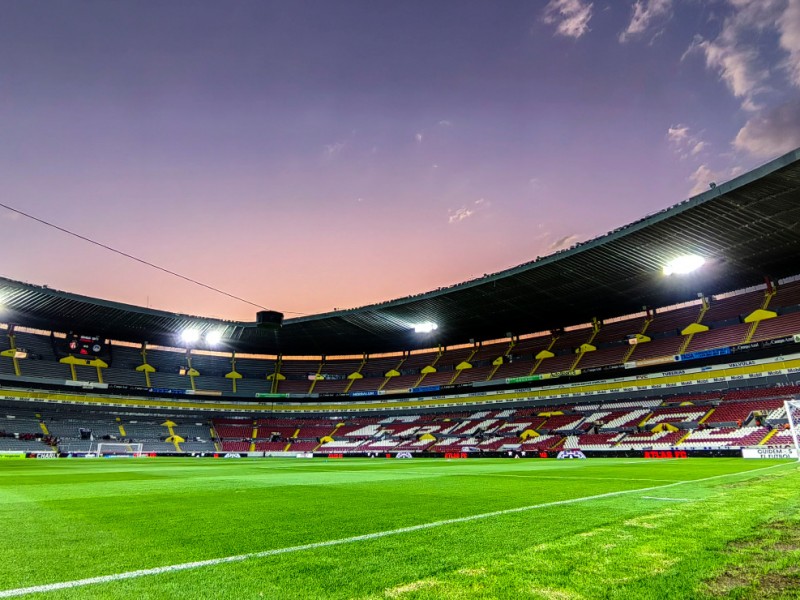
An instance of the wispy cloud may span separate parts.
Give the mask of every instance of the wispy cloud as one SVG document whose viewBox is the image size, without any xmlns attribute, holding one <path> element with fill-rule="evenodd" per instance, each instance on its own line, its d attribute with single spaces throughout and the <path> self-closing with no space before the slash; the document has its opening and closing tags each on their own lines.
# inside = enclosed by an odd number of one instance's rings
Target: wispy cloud
<svg viewBox="0 0 800 600">
<path fill-rule="evenodd" d="M 325 145 L 324 152 L 327 157 L 332 157 L 340 153 L 344 150 L 347 145 L 347 141 L 338 141 L 331 144 Z"/>
<path fill-rule="evenodd" d="M 708 190 L 712 183 L 716 184 L 716 181 L 721 178 L 722 172 L 713 170 L 706 164 L 701 164 L 689 177 L 689 179 L 693 185 L 689 194 L 693 196 Z"/>
<path fill-rule="evenodd" d="M 556 25 L 556 33 L 565 37 L 580 38 L 589 31 L 588 24 L 592 16 L 593 4 L 584 0 L 550 0 L 544 10 L 543 20 L 547 25 Z"/>
<path fill-rule="evenodd" d="M 548 248 L 548 250 L 553 251 L 563 249 L 568 247 L 574 244 L 580 237 L 576 234 L 569 234 L 571 235 L 564 236 L 554 241 Z"/>
<path fill-rule="evenodd" d="M 689 126 L 682 124 L 670 126 L 667 132 L 666 137 L 675 152 L 683 159 L 697 156 L 707 148 L 709 144 L 701 138 L 700 134 L 692 132 Z"/>
<path fill-rule="evenodd" d="M 454 224 L 462 221 L 472 216 L 476 212 L 472 209 L 467 207 L 460 207 L 454 211 L 449 215 L 448 222 L 450 224 Z"/>
<path fill-rule="evenodd" d="M 448 218 L 448 224 L 455 224 L 461 222 L 490 207 L 491 203 L 482 198 L 480 198 L 472 203 L 450 211 Z"/>
<path fill-rule="evenodd" d="M 707 68 L 717 72 L 732 94 L 742 102 L 742 108 L 749 111 L 757 111 L 761 106 L 756 97 L 767 90 L 770 73 L 769 65 L 762 55 L 764 34 L 774 31 L 782 22 L 788 31 L 784 48 L 791 53 L 790 49 L 797 48 L 800 61 L 800 31 L 793 35 L 796 28 L 793 23 L 795 13 L 797 0 L 776 0 L 727 0 L 732 12 L 724 18 L 719 35 L 712 40 L 697 36 L 684 54 L 684 58 L 694 53 L 703 54 Z"/>
<path fill-rule="evenodd" d="M 788 55 L 784 65 L 791 83 L 796 87 L 800 87 L 800 0 L 789 0 L 785 10 L 782 15 L 778 18 L 777 23 L 778 30 L 780 34 L 779 42 L 780 46 Z"/>
<path fill-rule="evenodd" d="M 753 117 L 740 129 L 733 142 L 734 148 L 758 158 L 770 158 L 792 150 L 800 146 L 800 100 L 793 100 L 775 108 L 761 113 Z"/>
<path fill-rule="evenodd" d="M 631 19 L 626 29 L 619 35 L 619 42 L 625 42 L 634 37 L 638 37 L 651 30 L 656 26 L 661 26 L 672 16 L 673 8 L 673 0 L 637 0 L 634 4 Z"/>
<path fill-rule="evenodd" d="M 415 140 L 417 143 L 421 143 L 423 141 L 424 137 L 423 133 L 421 132 L 417 132 L 415 135 Z"/>
<path fill-rule="evenodd" d="M 446 127 L 450 127 L 454 124 L 451 121 L 447 120 L 440 120 L 438 123 L 439 126 Z"/>
</svg>

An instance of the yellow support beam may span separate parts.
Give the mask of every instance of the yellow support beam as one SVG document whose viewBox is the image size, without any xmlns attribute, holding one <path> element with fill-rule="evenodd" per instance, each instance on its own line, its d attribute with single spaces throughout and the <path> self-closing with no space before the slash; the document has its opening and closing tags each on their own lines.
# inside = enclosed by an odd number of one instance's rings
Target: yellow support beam
<svg viewBox="0 0 800 600">
<path fill-rule="evenodd" d="M 701 326 L 702 320 L 709 308 L 709 304 L 707 298 L 703 297 L 701 309 L 696 320 L 686 328 L 683 330 L 685 333 L 685 338 L 678 350 L 676 354 L 683 354 L 688 347 L 695 333 L 699 331 L 709 329 L 705 326 L 702 326 L 704 329 L 692 326 Z"/>
<path fill-rule="evenodd" d="M 715 409 L 716 408 L 713 408 L 709 410 L 709 412 L 704 415 L 698 422 L 698 424 L 702 424 L 703 423 L 714 413 Z"/>
<path fill-rule="evenodd" d="M 389 373 L 394 372 L 398 372 L 399 374 L 400 369 L 404 363 L 407 359 L 407 356 L 403 356 L 397 366 L 393 369 L 389 371 Z M 386 376 L 384 380 L 379 387 L 377 391 L 382 391 L 392 378 L 394 376 Z"/>
<path fill-rule="evenodd" d="M 192 363 L 191 350 L 187 350 L 187 365 L 188 367 L 187 374 L 189 377 L 192 391 L 196 391 L 196 385 L 195 378 L 201 374 L 198 371 L 192 367 Z"/>
<path fill-rule="evenodd" d="M 487 377 L 485 381 L 490 381 L 505 361 L 503 360 L 509 356 L 512 350 L 516 344 L 516 340 L 512 337 L 510 341 L 509 345 L 504 354 L 493 362 L 493 368 Z"/>
<path fill-rule="evenodd" d="M 39 424 L 42 431 L 44 435 L 49 436 L 49 431 L 46 425 L 43 421 L 40 421 Z"/>
<path fill-rule="evenodd" d="M 586 352 L 596 351 L 596 347 L 592 344 L 600 330 L 600 322 L 595 318 L 592 319 L 592 332 L 588 340 L 579 347 L 576 358 L 571 365 L 569 370 L 574 372 Z"/>
<path fill-rule="evenodd" d="M 455 373 L 449 382 L 450 385 L 454 384 L 456 380 L 464 369 L 456 369 Z M 474 357 L 477 352 L 479 348 L 475 347 L 467 359 L 463 362 L 471 365 L 471 361 Z"/>
<path fill-rule="evenodd" d="M 15 336 L 11 331 L 8 335 L 10 349 L 14 351 L 12 354 L 12 362 L 14 370 L 16 376 L 21 376 L 21 371 L 19 361 L 16 357 L 16 353 L 17 347 L 16 348 Z"/>
<path fill-rule="evenodd" d="M 236 355 L 233 351 L 231 358 L 231 370 L 229 373 L 225 374 L 225 378 L 230 379 L 232 383 L 232 392 L 235 394 L 237 391 L 237 381 L 242 378 L 242 375 L 236 371 Z"/>
<path fill-rule="evenodd" d="M 437 364 L 444 352 L 440 345 L 436 356 L 431 364 L 423 368 L 420 376 L 412 387 L 419 387 L 427 375 L 428 374 L 437 372 L 436 367 Z"/>
<path fill-rule="evenodd" d="M 679 445 L 691 435 L 692 431 L 693 430 L 688 430 L 685 435 L 684 435 L 677 441 L 675 445 Z"/>
<path fill-rule="evenodd" d="M 760 317 L 753 320 L 742 343 L 746 344 L 751 342 L 761 321 L 767 318 L 773 318 L 778 315 L 772 311 L 767 311 L 770 302 L 776 293 L 774 289 L 767 288 L 764 300 L 759 310 L 755 311 L 748 317 Z M 747 317 L 744 322 L 748 322 Z"/>
<path fill-rule="evenodd" d="M 757 445 L 764 445 L 774 436 L 778 433 L 778 429 L 771 429 L 767 434 Z"/>
<path fill-rule="evenodd" d="M 629 349 L 624 356 L 621 362 L 624 363 L 628 362 L 638 345 L 638 344 L 631 344 Z M 654 317 L 648 316 L 645 320 L 644 324 L 640 332 L 639 331 L 639 336 L 644 336 L 652 321 Z"/>
<path fill-rule="evenodd" d="M 147 349 L 146 351 L 147 344 L 146 342 L 142 343 L 142 344 L 140 353 L 142 357 L 142 364 L 135 369 L 138 371 L 144 372 L 145 376 L 146 387 L 152 387 L 150 377 L 150 373 L 155 372 L 155 368 L 147 363 Z"/>
<path fill-rule="evenodd" d="M 325 364 L 325 357 L 322 357 L 320 364 L 317 370 L 307 393 L 309 394 L 313 393 L 315 387 L 317 382 L 321 376 L 322 370 Z"/>
<path fill-rule="evenodd" d="M 278 392 L 280 377 L 279 377 L 282 364 L 282 355 L 278 355 L 276 359 L 275 366 L 271 383 L 270 389 L 270 393 L 276 393 Z"/>
<path fill-rule="evenodd" d="M 559 336 L 553 335 L 551 338 L 550 343 L 546 349 L 537 355 L 537 359 L 532 369 L 528 374 L 528 376 L 535 374 L 537 370 L 543 361 L 547 356 L 552 357 L 552 349 L 556 342 Z"/>
<path fill-rule="evenodd" d="M 366 354 L 362 357 L 362 360 L 358 368 L 354 373 L 349 375 L 349 380 L 344 390 L 344 393 L 348 393 L 356 380 L 360 378 L 352 376 L 356 374 L 361 375 L 361 372 L 366 364 L 368 358 Z"/>
</svg>

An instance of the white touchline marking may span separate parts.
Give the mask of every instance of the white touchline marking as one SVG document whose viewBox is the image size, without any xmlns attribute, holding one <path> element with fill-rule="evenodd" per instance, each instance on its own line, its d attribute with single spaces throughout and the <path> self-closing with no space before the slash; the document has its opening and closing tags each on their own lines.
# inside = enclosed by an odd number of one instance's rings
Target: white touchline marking
<svg viewBox="0 0 800 600">
<path fill-rule="evenodd" d="M 660 497 L 646 496 L 641 497 L 644 499 L 658 500 L 661 501 L 679 501 L 684 502 L 691 501 L 691 499 L 687 498 L 676 498 Z"/>
<path fill-rule="evenodd" d="M 527 475 L 498 473 L 479 473 L 457 473 L 452 475 L 460 475 L 480 477 L 508 477 L 532 479 L 564 480 L 568 479 L 591 480 L 606 481 L 604 480 L 617 481 L 655 481 L 670 482 L 675 483 L 675 479 L 634 478 L 614 477 L 594 477 L 578 475 L 566 475 L 562 476 L 558 475 L 545 475 L 540 473 Z"/>
<path fill-rule="evenodd" d="M 244 554 L 152 568 L 29 587 L 4 590 L 0 590 L 0 598 L 16 597 L 28 594 L 54 591 L 112 582 L 229 563 L 241 562 L 249 560 L 364 541 L 462 523 L 539 509 L 578 503 L 634 493 L 665 489 L 686 484 L 703 482 L 738 475 L 743 475 L 797 463 L 793 462 L 779 464 L 761 468 L 719 475 L 699 479 L 680 481 L 665 485 L 611 492 L 590 496 L 556 501 L 431 522 L 396 529 L 313 543 Z"/>
</svg>

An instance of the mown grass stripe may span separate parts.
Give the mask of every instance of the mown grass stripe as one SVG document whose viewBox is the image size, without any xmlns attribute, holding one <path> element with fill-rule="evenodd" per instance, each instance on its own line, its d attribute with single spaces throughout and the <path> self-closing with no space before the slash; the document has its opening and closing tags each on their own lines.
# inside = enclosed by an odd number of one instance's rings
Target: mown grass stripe
<svg viewBox="0 0 800 600">
<path fill-rule="evenodd" d="M 442 520 L 384 531 L 331 540 L 237 555 L 112 574 L 81 579 L 0 591 L 0 598 L 16 597 L 36 593 L 42 593 L 138 578 L 244 561 L 377 539 L 381 538 L 506 515 L 559 506 L 574 504 L 636 493 L 649 492 L 694 483 L 699 483 L 729 477 L 748 474 L 789 465 L 796 465 L 796 462 L 778 464 L 765 467 L 689 480 L 680 481 L 664 485 L 610 492 L 595 495 L 555 501 Z"/>
</svg>

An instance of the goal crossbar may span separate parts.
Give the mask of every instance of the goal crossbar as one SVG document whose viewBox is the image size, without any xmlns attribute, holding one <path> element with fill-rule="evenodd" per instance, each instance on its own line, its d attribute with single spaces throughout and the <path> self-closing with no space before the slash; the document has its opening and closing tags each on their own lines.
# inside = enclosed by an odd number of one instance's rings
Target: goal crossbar
<svg viewBox="0 0 800 600">
<path fill-rule="evenodd" d="M 97 444 L 96 452 L 98 456 L 132 456 L 136 457 L 141 455 L 143 450 L 143 444 L 130 442 L 124 443 L 109 443 L 103 442 Z"/>
</svg>

